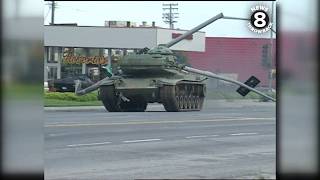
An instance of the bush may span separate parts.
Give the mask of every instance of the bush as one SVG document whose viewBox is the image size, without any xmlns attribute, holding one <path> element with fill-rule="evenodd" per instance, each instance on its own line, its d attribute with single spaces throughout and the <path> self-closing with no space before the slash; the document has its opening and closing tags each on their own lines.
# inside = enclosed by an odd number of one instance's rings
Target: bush
<svg viewBox="0 0 320 180">
<path fill-rule="evenodd" d="M 80 102 L 93 101 L 97 101 L 97 91 L 90 93 L 82 96 L 78 96 L 76 95 L 72 92 L 63 92 L 65 93 L 57 92 L 45 92 L 44 97 L 46 99 L 55 99 L 69 101 L 76 101 Z"/>
</svg>

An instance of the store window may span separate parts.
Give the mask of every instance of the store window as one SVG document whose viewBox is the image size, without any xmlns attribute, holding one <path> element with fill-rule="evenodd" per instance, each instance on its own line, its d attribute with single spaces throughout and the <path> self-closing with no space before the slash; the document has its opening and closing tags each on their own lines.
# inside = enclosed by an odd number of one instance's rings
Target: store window
<svg viewBox="0 0 320 180">
<path fill-rule="evenodd" d="M 53 80 L 57 79 L 57 67 L 55 66 L 51 67 L 53 66 L 48 66 L 48 80 Z"/>
<path fill-rule="evenodd" d="M 48 63 L 58 63 L 59 59 L 63 58 L 62 57 L 62 48 L 60 47 L 48 47 L 47 50 L 47 56 L 46 58 Z"/>
<path fill-rule="evenodd" d="M 73 76 L 77 76 L 82 74 L 82 64 L 72 63 L 67 63 L 64 59 L 62 55 L 61 68 L 61 78 L 71 77 Z M 61 54 L 69 53 L 73 56 L 77 56 L 84 55 L 85 53 L 84 48 L 63 48 L 63 53 Z"/>
</svg>

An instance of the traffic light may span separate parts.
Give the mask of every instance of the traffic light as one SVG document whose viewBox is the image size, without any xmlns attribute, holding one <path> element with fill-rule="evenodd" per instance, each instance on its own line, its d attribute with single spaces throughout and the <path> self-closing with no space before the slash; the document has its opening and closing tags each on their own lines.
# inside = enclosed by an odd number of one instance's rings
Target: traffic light
<svg viewBox="0 0 320 180">
<path fill-rule="evenodd" d="M 265 68 L 270 68 L 271 66 L 271 59 L 270 56 L 271 56 L 270 52 L 271 54 L 270 49 L 271 51 L 270 46 L 270 44 L 266 44 L 262 46 L 262 66 L 267 67 Z"/>
</svg>

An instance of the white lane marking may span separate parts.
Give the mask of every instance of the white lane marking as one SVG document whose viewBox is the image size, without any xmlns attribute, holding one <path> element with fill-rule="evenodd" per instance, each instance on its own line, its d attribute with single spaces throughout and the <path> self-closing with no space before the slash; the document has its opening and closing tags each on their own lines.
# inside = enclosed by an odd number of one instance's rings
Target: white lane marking
<svg viewBox="0 0 320 180">
<path fill-rule="evenodd" d="M 123 141 L 123 143 L 130 143 L 143 142 L 157 141 L 160 141 L 162 139 L 143 139 L 141 140 L 131 140 Z"/>
<path fill-rule="evenodd" d="M 64 136 L 68 135 L 72 135 L 72 133 L 60 133 L 56 134 L 48 134 L 48 136 L 53 137 Z"/>
<path fill-rule="evenodd" d="M 228 135 L 234 136 L 247 135 L 254 135 L 259 133 L 236 133 L 234 134 L 230 134 Z"/>
<path fill-rule="evenodd" d="M 198 136 L 189 136 L 184 138 L 190 139 L 193 138 L 197 138 L 210 137 L 216 137 L 220 135 L 200 135 Z"/>
<path fill-rule="evenodd" d="M 100 143 L 95 143 L 81 144 L 76 144 L 66 145 L 69 147 L 73 147 L 86 146 L 101 145 L 103 145 L 113 143 L 111 142 L 98 142 Z"/>
<path fill-rule="evenodd" d="M 227 119 L 221 118 L 223 119 L 209 119 L 189 120 L 182 120 L 162 121 L 134 121 L 124 122 L 104 123 L 83 123 L 65 124 L 67 123 L 60 124 L 56 124 L 54 123 L 45 125 L 44 127 L 73 127 L 92 126 L 102 126 L 121 125 L 134 125 L 151 124 L 155 124 L 174 123 L 192 123 L 211 122 L 232 121 L 251 120 L 255 121 L 260 120 L 270 120 L 272 121 L 276 119 L 274 118 L 235 118 Z"/>
</svg>

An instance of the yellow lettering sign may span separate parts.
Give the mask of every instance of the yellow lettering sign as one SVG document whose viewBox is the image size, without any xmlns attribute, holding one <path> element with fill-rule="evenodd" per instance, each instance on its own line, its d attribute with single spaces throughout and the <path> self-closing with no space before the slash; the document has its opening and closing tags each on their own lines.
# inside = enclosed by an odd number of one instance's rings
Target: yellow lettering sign
<svg viewBox="0 0 320 180">
<path fill-rule="evenodd" d="M 63 63 L 66 64 L 83 64 L 81 63 L 88 64 L 96 64 L 94 65 L 103 64 L 107 64 L 107 58 L 103 56 L 93 56 L 89 57 L 83 56 L 73 56 L 71 53 L 71 51 L 65 51 L 63 54 Z"/>
</svg>

